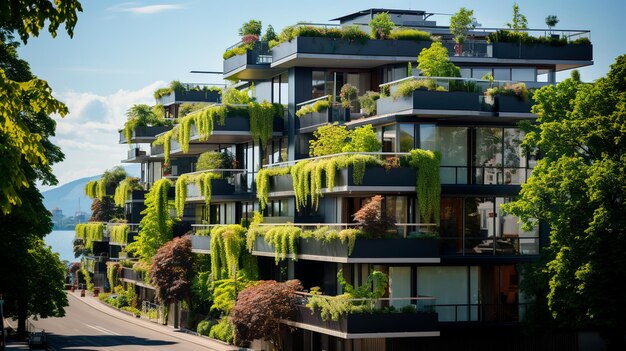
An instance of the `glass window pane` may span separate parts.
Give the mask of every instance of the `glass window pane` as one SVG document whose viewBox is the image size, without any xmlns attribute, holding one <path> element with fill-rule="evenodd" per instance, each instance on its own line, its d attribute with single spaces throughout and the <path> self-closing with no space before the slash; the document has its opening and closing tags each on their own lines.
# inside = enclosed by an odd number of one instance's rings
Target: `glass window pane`
<svg viewBox="0 0 626 351">
<path fill-rule="evenodd" d="M 407 152 L 415 148 L 414 144 L 415 140 L 414 130 L 415 124 L 400 124 L 399 136 L 400 140 L 400 152 Z"/>
<path fill-rule="evenodd" d="M 526 170 L 521 168 L 526 166 L 527 160 L 526 154 L 521 146 L 524 137 L 524 133 L 522 130 L 515 128 L 504 128 L 504 165 L 503 184 L 523 184 L 526 180 Z"/>
<path fill-rule="evenodd" d="M 476 128 L 476 135 L 475 155 L 474 157 L 476 168 L 474 175 L 476 184 L 502 184 L 503 180 L 503 175 L 501 171 L 502 163 L 502 128 Z"/>
<path fill-rule="evenodd" d="M 467 321 L 469 312 L 467 307 L 468 299 L 468 286 L 467 267 L 460 266 L 452 267 L 417 267 L 417 276 L 416 283 L 418 296 L 422 297 L 436 297 L 436 305 L 450 305 L 448 306 L 437 306 L 437 310 L 439 321 L 443 322 L 448 321 Z"/>
<path fill-rule="evenodd" d="M 325 75 L 326 72 L 322 71 L 313 71 L 312 74 L 312 98 L 317 98 L 325 95 L 326 88 L 325 85 L 326 80 Z"/>
<path fill-rule="evenodd" d="M 437 127 L 433 125 L 420 125 L 420 148 L 428 150 L 437 151 L 441 152 L 441 182 L 444 184 L 467 184 L 467 134 L 468 128 L 464 127 Z"/>
<path fill-rule="evenodd" d="M 496 198 L 497 218 L 497 236 L 501 237 L 503 241 L 510 243 L 514 250 L 515 254 L 530 255 L 538 254 L 539 248 L 539 230 L 538 226 L 533 227 L 529 232 L 523 229 L 518 217 L 510 214 L 504 214 L 501 208 L 501 205 L 511 202 L 515 199 L 511 198 Z"/>
<path fill-rule="evenodd" d="M 513 68 L 512 71 L 512 75 L 511 80 L 516 81 L 523 81 L 534 82 L 536 78 L 535 69 L 533 68 Z"/>
<path fill-rule="evenodd" d="M 485 75 L 489 74 L 492 74 L 492 69 L 490 68 L 473 68 L 472 77 L 476 79 L 482 79 Z"/>
<path fill-rule="evenodd" d="M 396 127 L 397 126 L 393 125 L 391 126 L 387 126 L 383 127 L 383 152 L 396 152 Z"/>
<path fill-rule="evenodd" d="M 494 198 L 480 198 L 470 197 L 465 199 L 465 251 L 466 254 L 493 254 L 494 222 L 495 215 L 494 210 Z"/>
<path fill-rule="evenodd" d="M 511 70 L 508 68 L 494 68 L 494 72 L 493 75 L 495 80 L 504 80 L 506 81 L 511 80 Z"/>
</svg>

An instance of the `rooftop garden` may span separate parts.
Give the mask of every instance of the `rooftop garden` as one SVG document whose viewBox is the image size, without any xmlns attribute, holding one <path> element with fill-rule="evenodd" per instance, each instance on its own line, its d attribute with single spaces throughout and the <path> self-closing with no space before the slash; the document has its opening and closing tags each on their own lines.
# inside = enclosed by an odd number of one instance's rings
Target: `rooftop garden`
<svg viewBox="0 0 626 351">
<path fill-rule="evenodd" d="M 243 24 L 239 30 L 240 42 L 225 51 L 223 55 L 223 59 L 226 60 L 234 56 L 245 54 L 249 50 L 259 47 L 260 43 L 266 43 L 276 39 L 276 35 L 272 26 L 268 25 L 265 33 L 262 37 L 262 22 L 254 19 Z"/>
</svg>

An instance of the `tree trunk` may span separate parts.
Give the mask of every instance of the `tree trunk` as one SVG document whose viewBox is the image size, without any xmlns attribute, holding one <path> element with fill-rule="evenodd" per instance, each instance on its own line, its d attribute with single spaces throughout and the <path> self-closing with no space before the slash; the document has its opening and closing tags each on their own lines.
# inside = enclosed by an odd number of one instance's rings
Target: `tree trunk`
<svg viewBox="0 0 626 351">
<path fill-rule="evenodd" d="M 22 299 L 21 298 L 18 302 L 18 318 L 17 337 L 21 339 L 25 338 L 26 336 L 26 331 L 27 309 L 27 302 Z"/>
</svg>

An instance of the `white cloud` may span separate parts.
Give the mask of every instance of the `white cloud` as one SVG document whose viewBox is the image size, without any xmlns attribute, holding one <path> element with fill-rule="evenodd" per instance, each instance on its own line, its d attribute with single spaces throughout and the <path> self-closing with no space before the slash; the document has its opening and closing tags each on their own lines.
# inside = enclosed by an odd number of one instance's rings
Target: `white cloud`
<svg viewBox="0 0 626 351">
<path fill-rule="evenodd" d="M 128 145 L 118 144 L 119 138 L 118 130 L 122 128 L 126 119 L 125 114 L 128 108 L 135 104 L 154 104 L 153 92 L 157 89 L 166 86 L 166 82 L 158 81 L 135 91 L 121 90 L 109 95 L 99 95 L 88 92 L 66 92 L 55 94 L 56 98 L 64 102 L 69 110 L 69 114 L 63 118 L 55 117 L 57 122 L 56 137 L 52 141 L 61 147 L 66 156 L 64 161 L 53 166 L 54 172 L 61 184 L 83 177 L 96 175 L 119 164 L 121 160 L 126 158 Z"/>
<path fill-rule="evenodd" d="M 130 2 L 128 3 L 124 3 L 108 8 L 109 11 L 122 12 L 128 12 L 138 14 L 154 14 L 169 11 L 183 9 L 185 6 L 178 4 L 168 4 L 150 5 L 146 5 L 142 6 L 135 2 Z"/>
</svg>

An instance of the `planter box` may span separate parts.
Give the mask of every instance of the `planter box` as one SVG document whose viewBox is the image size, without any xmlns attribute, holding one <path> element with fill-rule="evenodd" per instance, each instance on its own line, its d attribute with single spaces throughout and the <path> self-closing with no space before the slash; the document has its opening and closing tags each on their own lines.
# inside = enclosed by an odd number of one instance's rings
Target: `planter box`
<svg viewBox="0 0 626 351">
<path fill-rule="evenodd" d="M 210 240 L 211 240 L 210 236 L 206 236 L 192 235 L 191 238 L 192 252 L 208 254 L 210 251 Z"/>
<path fill-rule="evenodd" d="M 139 126 L 133 131 L 130 143 L 146 143 L 151 142 L 155 139 L 156 135 L 163 133 L 171 129 L 173 127 L 163 126 Z M 129 141 L 127 140 L 123 129 L 119 131 L 119 143 L 122 144 L 129 143 Z"/>
<path fill-rule="evenodd" d="M 436 331 L 438 326 L 438 317 L 437 313 L 392 313 L 350 314 L 341 316 L 337 321 L 329 320 L 323 321 L 318 311 L 312 313 L 310 309 L 305 306 L 298 305 L 295 320 L 296 322 L 347 334 L 386 333 L 404 333 Z"/>
<path fill-rule="evenodd" d="M 272 60 L 274 63 L 295 54 L 345 55 L 374 56 L 410 57 L 414 58 L 424 48 L 430 47 L 431 41 L 422 42 L 406 40 L 375 40 L 371 39 L 367 40 L 363 43 L 342 39 L 315 37 L 297 37 L 291 41 L 280 44 L 272 49 Z"/>
<path fill-rule="evenodd" d="M 352 166 L 347 168 L 338 170 L 335 179 L 335 190 L 339 187 L 354 186 L 395 187 L 393 188 L 404 187 L 410 187 L 414 189 L 416 184 L 416 170 L 412 168 L 406 167 L 393 168 L 387 171 L 384 167 L 366 167 L 363 178 L 360 184 L 354 183 L 354 171 Z M 291 174 L 282 176 L 270 177 L 269 190 L 270 193 L 277 192 L 293 192 L 293 182 Z M 326 187 L 324 174 L 322 181 L 322 188 Z"/>
<path fill-rule="evenodd" d="M 221 96 L 218 92 L 214 91 L 204 90 L 181 90 L 179 91 L 175 91 L 169 94 L 163 96 L 157 100 L 157 103 L 167 106 L 172 104 L 186 102 L 198 102 L 217 103 L 221 103 Z"/>
<path fill-rule="evenodd" d="M 335 107 L 319 112 L 314 112 L 303 116 L 298 118 L 299 124 L 300 129 L 306 128 L 315 127 L 329 123 L 338 122 L 345 122 L 350 121 L 350 109 L 339 107 Z"/>
<path fill-rule="evenodd" d="M 211 182 L 211 193 L 212 197 L 220 195 L 231 195 L 235 193 L 235 186 L 228 183 L 228 179 L 212 179 Z M 187 185 L 187 198 L 196 198 L 203 197 L 200 192 L 198 185 L 199 184 L 193 183 Z"/>
<path fill-rule="evenodd" d="M 357 239 L 351 255 L 348 255 L 348 245 L 337 240 L 327 243 L 314 239 L 301 239 L 298 243 L 298 255 L 306 255 L 345 259 L 379 259 L 383 258 L 396 259 L 429 258 L 435 258 L 439 256 L 439 245 L 437 239 Z M 274 247 L 270 246 L 262 237 L 257 237 L 254 246 L 254 250 L 267 253 L 275 253 Z"/>
<path fill-rule="evenodd" d="M 250 132 L 250 118 L 246 115 L 228 115 L 225 119 L 224 125 L 214 124 L 213 134 L 221 134 L 223 135 L 232 132 L 241 136 L 241 132 Z M 275 117 L 273 123 L 273 132 L 284 132 L 284 120 L 281 118 Z M 190 140 L 197 140 L 198 136 L 198 131 L 196 126 L 192 124 L 190 131 Z M 172 139 L 172 150 L 176 149 L 180 148 Z M 175 149 L 174 144 L 178 146 Z"/>
<path fill-rule="evenodd" d="M 431 91 L 423 90 L 416 90 L 409 96 L 399 98 L 395 100 L 391 97 L 387 97 L 377 100 L 377 113 L 380 115 L 404 112 L 411 114 L 413 110 L 440 110 L 479 111 L 489 111 L 490 109 L 482 103 L 482 97 L 479 93 Z"/>
<path fill-rule="evenodd" d="M 590 44 L 569 44 L 562 46 L 554 46 L 546 44 L 530 44 L 508 43 L 492 43 L 492 57 L 497 58 L 522 59 L 535 59 L 566 60 L 591 61 L 593 58 L 593 46 Z"/>
<path fill-rule="evenodd" d="M 534 101 L 531 99 L 525 101 L 515 96 L 501 95 L 497 95 L 495 101 L 495 108 L 498 112 L 511 113 L 531 113 L 531 108 L 534 104 Z"/>
</svg>

